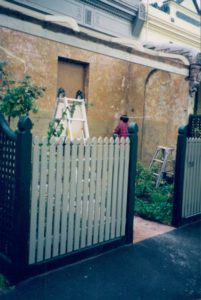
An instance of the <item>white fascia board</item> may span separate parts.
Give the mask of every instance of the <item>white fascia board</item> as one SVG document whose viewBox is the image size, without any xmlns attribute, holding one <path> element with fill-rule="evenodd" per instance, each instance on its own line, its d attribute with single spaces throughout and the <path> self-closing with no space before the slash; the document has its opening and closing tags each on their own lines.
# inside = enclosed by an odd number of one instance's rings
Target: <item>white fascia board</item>
<svg viewBox="0 0 201 300">
<path fill-rule="evenodd" d="M 199 27 L 193 32 L 185 29 L 185 30 L 179 26 L 176 25 L 169 22 L 166 22 L 162 20 L 155 18 L 157 17 L 152 17 L 151 19 L 150 17 L 148 24 L 148 30 L 150 30 L 152 28 L 158 32 L 164 35 L 170 35 L 176 38 L 182 37 L 183 38 L 188 37 L 188 39 L 198 43 L 200 42 L 200 29 Z"/>
</svg>

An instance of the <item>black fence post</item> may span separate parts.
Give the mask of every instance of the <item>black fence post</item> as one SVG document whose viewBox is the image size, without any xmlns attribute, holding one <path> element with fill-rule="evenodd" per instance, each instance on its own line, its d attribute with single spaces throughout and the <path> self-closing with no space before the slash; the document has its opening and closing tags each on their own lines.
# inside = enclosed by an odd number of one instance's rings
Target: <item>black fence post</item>
<svg viewBox="0 0 201 300">
<path fill-rule="evenodd" d="M 177 227 L 181 225 L 182 219 L 182 207 L 183 193 L 184 175 L 185 161 L 186 145 L 188 129 L 188 125 L 179 128 L 178 133 L 177 145 L 176 156 L 175 172 L 174 189 L 174 195 L 173 212 L 172 225 Z"/>
<path fill-rule="evenodd" d="M 135 191 L 135 186 L 136 170 L 137 156 L 138 136 L 138 128 L 137 124 L 133 123 L 131 123 L 128 130 L 129 134 L 130 142 L 130 150 L 129 167 L 128 184 L 127 205 L 127 211 L 126 232 L 126 243 L 129 243 L 128 244 L 133 242 L 133 223 L 134 211 Z"/>
<path fill-rule="evenodd" d="M 32 139 L 32 135 L 31 133 L 32 123 L 28 116 L 24 117 L 21 117 L 18 123 L 18 129 L 16 132 L 17 137 L 16 144 L 16 164 L 15 168 L 16 180 L 15 194 L 14 221 L 14 230 L 13 243 L 14 247 L 12 255 L 12 265 L 14 280 L 18 280 L 22 275 L 28 263 L 28 246 L 29 226 L 30 218 L 29 214 L 30 204 L 30 194 L 31 172 L 31 157 Z"/>
</svg>

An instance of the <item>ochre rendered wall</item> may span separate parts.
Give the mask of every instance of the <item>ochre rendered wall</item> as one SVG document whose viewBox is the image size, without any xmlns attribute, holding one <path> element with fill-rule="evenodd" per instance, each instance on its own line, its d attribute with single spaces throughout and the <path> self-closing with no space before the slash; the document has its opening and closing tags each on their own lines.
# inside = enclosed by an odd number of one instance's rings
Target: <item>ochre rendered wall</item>
<svg viewBox="0 0 201 300">
<path fill-rule="evenodd" d="M 62 57 L 90 64 L 86 89 L 86 97 L 89 104 L 89 108 L 87 113 L 90 133 L 90 136 L 111 136 L 113 130 L 118 121 L 119 117 L 122 113 L 127 113 L 132 121 L 136 122 L 139 126 L 139 158 L 148 161 L 152 155 L 155 148 L 158 144 L 164 143 L 168 145 L 175 146 L 178 126 L 186 122 L 187 110 L 187 106 L 188 84 L 183 76 L 160 71 L 155 72 L 149 67 L 133 63 L 73 47 L 56 42 L 33 36 L 12 30 L 0 28 L 1 39 L 1 43 L 0 58 L 9 61 L 13 77 L 20 80 L 25 73 L 29 74 L 35 83 L 46 87 L 45 96 L 38 101 L 40 112 L 36 115 L 31 116 L 34 124 L 33 135 L 47 135 L 48 124 L 52 118 L 55 106 L 57 82 L 57 69 L 58 57 Z"/>
</svg>

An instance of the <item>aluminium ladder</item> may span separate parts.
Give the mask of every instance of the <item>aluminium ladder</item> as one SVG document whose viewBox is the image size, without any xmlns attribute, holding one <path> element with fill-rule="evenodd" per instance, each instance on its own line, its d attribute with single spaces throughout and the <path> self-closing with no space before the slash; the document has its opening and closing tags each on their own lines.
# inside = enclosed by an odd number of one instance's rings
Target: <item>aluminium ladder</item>
<svg viewBox="0 0 201 300">
<path fill-rule="evenodd" d="M 86 114 L 85 101 L 84 99 L 79 99 L 69 98 L 65 96 L 63 97 L 58 97 L 57 100 L 57 105 L 55 110 L 54 119 L 54 120 L 58 122 L 60 120 L 63 125 L 64 129 L 61 136 L 64 137 L 69 137 L 71 141 L 75 138 L 83 139 L 85 140 L 89 138 L 89 132 L 87 118 Z"/>
<path fill-rule="evenodd" d="M 150 164 L 149 168 L 150 170 L 153 169 L 154 165 L 157 169 L 156 172 L 153 173 L 154 176 L 156 176 L 156 188 L 158 188 L 165 173 L 173 173 L 173 169 L 171 170 L 167 170 L 167 166 L 170 162 L 173 163 L 173 160 L 169 158 L 172 154 L 174 150 L 174 148 L 166 147 L 162 146 L 158 146 Z"/>
</svg>

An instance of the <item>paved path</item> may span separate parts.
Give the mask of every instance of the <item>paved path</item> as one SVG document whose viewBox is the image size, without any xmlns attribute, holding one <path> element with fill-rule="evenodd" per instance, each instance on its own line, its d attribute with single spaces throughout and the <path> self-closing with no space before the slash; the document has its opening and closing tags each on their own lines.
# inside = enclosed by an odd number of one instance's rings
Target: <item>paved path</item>
<svg viewBox="0 0 201 300">
<path fill-rule="evenodd" d="M 0 297 L 1 300 L 5 299 L 10 300 L 72 300 L 117 300 L 121 299 L 144 300 L 185 300 L 183 299 L 196 300 L 201 299 L 201 222 L 195 222 L 195 223 L 143 241 L 131 246 L 123 247 L 92 259 L 63 268 L 45 275 L 28 280 L 18 285 L 12 290 Z"/>
</svg>

